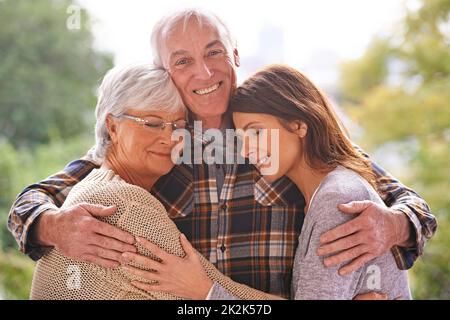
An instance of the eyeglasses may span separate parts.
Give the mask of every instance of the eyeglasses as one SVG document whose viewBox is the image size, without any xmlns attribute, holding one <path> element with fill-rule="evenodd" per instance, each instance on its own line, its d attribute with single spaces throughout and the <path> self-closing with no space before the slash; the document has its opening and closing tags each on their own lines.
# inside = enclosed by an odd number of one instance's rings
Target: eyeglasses
<svg viewBox="0 0 450 320">
<path fill-rule="evenodd" d="M 148 119 L 144 119 L 137 117 L 129 115 L 122 115 L 120 116 L 114 116 L 112 117 L 119 118 L 124 118 L 135 121 L 136 122 L 144 126 L 145 127 L 155 131 L 161 131 L 165 129 L 166 125 L 171 125 L 173 131 L 174 130 L 179 129 L 183 129 L 187 127 L 187 121 L 183 119 L 180 119 L 173 122 L 166 122 L 159 118 L 149 116 Z"/>
</svg>

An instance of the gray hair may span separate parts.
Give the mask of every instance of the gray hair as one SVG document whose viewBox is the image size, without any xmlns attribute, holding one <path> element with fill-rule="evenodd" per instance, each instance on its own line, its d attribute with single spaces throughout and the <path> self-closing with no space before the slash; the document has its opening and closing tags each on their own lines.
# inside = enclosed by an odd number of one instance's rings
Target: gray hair
<svg viewBox="0 0 450 320">
<path fill-rule="evenodd" d="M 188 24 L 191 19 L 195 19 L 200 26 L 207 25 L 213 27 L 218 32 L 220 39 L 226 48 L 228 54 L 232 54 L 233 49 L 236 48 L 236 42 L 234 38 L 231 34 L 230 29 L 225 22 L 213 13 L 202 9 L 196 9 L 192 8 L 188 9 L 183 9 L 167 15 L 158 21 L 153 28 L 151 38 L 151 44 L 155 66 L 166 68 L 168 67 L 165 65 L 166 59 L 161 56 L 163 40 L 166 39 L 169 34 L 176 25 L 181 22 L 183 23 L 183 32 L 185 32 Z"/>
<path fill-rule="evenodd" d="M 106 123 L 107 116 L 112 115 L 118 117 L 124 114 L 129 109 L 134 109 L 150 111 L 154 111 L 175 112 L 184 107 L 181 97 L 168 72 L 163 69 L 147 64 L 137 64 L 123 67 L 115 67 L 107 72 L 98 90 L 98 99 L 95 112 L 96 116 L 95 134 L 96 138 L 96 145 L 91 153 L 96 163 L 101 164 L 105 158 L 107 150 L 111 142 Z"/>
</svg>

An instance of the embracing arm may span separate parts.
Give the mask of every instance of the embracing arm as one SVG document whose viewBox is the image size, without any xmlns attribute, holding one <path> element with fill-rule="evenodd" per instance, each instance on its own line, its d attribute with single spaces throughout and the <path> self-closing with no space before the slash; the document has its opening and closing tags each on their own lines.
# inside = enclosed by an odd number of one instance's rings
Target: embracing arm
<svg viewBox="0 0 450 320">
<path fill-rule="evenodd" d="M 18 243 L 21 251 L 29 256 L 34 260 L 39 260 L 46 251 L 46 243 L 41 243 L 34 238 L 36 225 L 43 213 L 58 210 L 65 200 L 71 188 L 88 174 L 95 166 L 93 163 L 83 160 L 75 160 L 67 165 L 63 170 L 51 176 L 44 180 L 29 186 L 22 191 L 16 199 L 10 210 L 8 220 L 8 228 Z"/>
<path fill-rule="evenodd" d="M 325 233 L 321 237 L 321 246 L 317 253 L 321 256 L 329 255 L 324 261 L 326 266 L 332 266 L 345 262 L 351 262 L 340 269 L 340 274 L 347 274 L 356 270 L 371 258 L 380 256 L 388 251 L 392 250 L 399 269 L 409 269 L 422 253 L 426 240 L 432 237 L 436 230 L 436 220 L 425 201 L 414 191 L 405 186 L 372 161 L 372 167 L 377 177 L 377 190 L 380 196 L 388 207 L 381 206 L 371 201 L 354 201 L 347 204 L 343 203 L 338 207 L 340 211 L 347 214 L 359 214 L 356 218 L 344 224 Z M 367 249 L 363 251 L 354 249 L 359 245 L 363 245 Z M 368 157 L 362 150 L 355 146 L 364 156 Z"/>
<path fill-rule="evenodd" d="M 134 238 L 130 235 L 105 223 L 99 222 L 95 217 L 104 217 L 114 213 L 116 209 L 97 205 L 81 203 L 73 206 L 61 208 L 70 190 L 75 185 L 91 172 L 97 166 L 91 161 L 90 152 L 83 158 L 70 163 L 60 172 L 40 182 L 27 187 L 17 198 L 10 211 L 8 221 L 8 228 L 16 239 L 22 252 L 30 256 L 33 260 L 37 260 L 47 253 L 49 248 L 53 247 L 66 256 L 74 259 L 93 263 L 105 267 L 115 267 L 119 265 L 120 253 L 128 251 L 135 252 L 134 244 Z"/>
<path fill-rule="evenodd" d="M 393 213 L 400 213 L 400 216 L 407 218 L 402 229 L 404 236 L 398 239 L 396 245 L 397 246 L 392 249 L 398 265 L 401 269 L 407 269 L 411 268 L 416 259 L 422 254 L 426 241 L 430 239 L 435 233 L 437 226 L 436 218 L 432 214 L 428 205 L 420 195 L 413 190 L 407 187 L 374 162 L 372 162 L 373 169 L 377 176 L 377 185 L 379 194 L 387 206 L 391 209 Z M 405 233 L 405 227 L 409 231 Z"/>
<path fill-rule="evenodd" d="M 158 292 L 164 292 L 190 299 L 204 299 L 214 281 L 236 298 L 246 300 L 258 300 L 281 299 L 280 297 L 274 296 L 238 283 L 218 271 L 213 264 L 192 247 L 186 238 L 182 236 L 173 221 L 169 218 L 163 205 L 150 196 L 136 189 L 133 193 L 134 208 L 128 211 L 129 219 L 123 215 L 118 226 L 136 236 L 139 254 L 129 253 L 123 254 L 123 262 L 132 265 L 127 265 L 122 268 L 131 276 L 139 277 L 142 281 L 134 281 L 133 284 L 140 289 L 151 293 Z M 126 222 L 134 220 L 133 224 Z M 135 204 L 139 202 L 139 207 Z"/>
</svg>

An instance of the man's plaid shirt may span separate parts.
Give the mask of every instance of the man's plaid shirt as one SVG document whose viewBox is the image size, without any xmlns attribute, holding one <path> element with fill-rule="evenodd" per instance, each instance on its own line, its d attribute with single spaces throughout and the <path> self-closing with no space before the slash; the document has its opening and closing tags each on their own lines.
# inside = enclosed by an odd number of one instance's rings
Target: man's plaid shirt
<svg viewBox="0 0 450 320">
<path fill-rule="evenodd" d="M 164 205 L 178 227 L 187 237 L 196 249 L 211 261 L 222 272 L 236 281 L 267 292 L 289 298 L 294 257 L 304 217 L 304 200 L 298 189 L 289 179 L 284 177 L 269 185 L 258 173 L 254 166 L 247 164 L 230 164 L 208 165 L 203 163 L 190 165 L 184 164 L 175 166 L 169 174 L 161 178 L 151 191 Z M 35 260 L 39 259 L 48 249 L 34 245 L 29 239 L 33 224 L 42 212 L 61 206 L 72 187 L 98 166 L 85 157 L 70 163 L 60 172 L 26 188 L 18 197 L 11 209 L 9 216 L 8 227 L 18 242 L 21 250 Z M 373 166 L 378 178 L 377 182 L 380 195 L 388 206 L 402 212 L 408 216 L 415 231 L 415 245 L 410 248 L 393 248 L 393 253 L 400 269 L 410 268 L 423 250 L 425 242 L 433 235 L 436 229 L 436 221 L 425 201 L 416 193 L 403 185 L 373 162 Z M 218 193 L 217 178 L 218 170 L 222 170 L 224 177 L 220 195 Z M 203 141 L 204 146 L 210 142 Z"/>
</svg>

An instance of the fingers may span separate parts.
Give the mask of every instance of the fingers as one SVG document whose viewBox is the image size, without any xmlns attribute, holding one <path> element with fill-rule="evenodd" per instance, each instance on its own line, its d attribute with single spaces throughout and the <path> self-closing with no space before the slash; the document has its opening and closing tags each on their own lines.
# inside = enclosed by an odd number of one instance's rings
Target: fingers
<svg viewBox="0 0 450 320">
<path fill-rule="evenodd" d="M 339 210 L 344 213 L 355 214 L 360 213 L 372 205 L 374 203 L 368 200 L 363 200 L 365 201 L 353 201 L 346 204 L 340 204 L 338 207 Z"/>
<path fill-rule="evenodd" d="M 352 234 L 358 231 L 362 228 L 361 225 L 360 221 L 357 217 L 333 229 L 328 231 L 320 236 L 320 243 L 323 244 L 328 243 L 347 236 Z"/>
<path fill-rule="evenodd" d="M 164 291 L 162 290 L 161 290 L 160 285 L 159 283 L 152 283 L 152 284 L 140 282 L 141 281 L 131 281 L 131 284 L 136 287 L 140 289 L 148 292 L 152 291 Z"/>
<path fill-rule="evenodd" d="M 102 205 L 92 204 L 87 203 L 83 203 L 78 205 L 87 211 L 93 216 L 101 217 L 108 216 L 114 214 L 116 210 L 116 206 L 111 206 L 107 207 Z"/>
<path fill-rule="evenodd" d="M 100 258 L 106 259 L 118 262 L 120 263 L 121 259 L 122 253 L 117 251 L 111 250 L 101 247 L 93 245 L 90 245 L 88 251 L 89 249 L 90 254 L 94 255 Z"/>
<path fill-rule="evenodd" d="M 128 272 L 128 273 L 147 280 L 152 281 L 158 281 L 159 277 L 155 272 L 147 271 L 143 270 L 130 266 L 124 266 L 123 269 L 124 271 Z"/>
<path fill-rule="evenodd" d="M 354 259 L 368 252 L 368 250 L 367 246 L 363 245 L 359 245 L 357 246 L 352 248 L 333 256 L 329 257 L 324 260 L 325 267 L 329 267 L 341 264 Z"/>
<path fill-rule="evenodd" d="M 132 261 L 142 266 L 156 271 L 160 271 L 161 267 L 161 263 L 159 262 L 144 256 L 138 254 L 130 253 L 126 252 L 128 253 L 124 253 L 121 255 L 122 261 L 127 263 Z"/>
<path fill-rule="evenodd" d="M 361 256 L 360 256 L 350 263 L 339 270 L 339 274 L 343 276 L 351 273 L 357 270 L 375 257 L 372 254 L 366 253 Z"/>
<path fill-rule="evenodd" d="M 109 224 L 98 220 L 95 220 L 95 222 L 93 222 L 94 232 L 108 237 L 110 238 L 114 238 L 128 244 L 134 244 L 135 240 L 134 236 L 129 233 Z"/>
<path fill-rule="evenodd" d="M 152 253 L 162 260 L 166 260 L 169 256 L 169 254 L 159 247 L 146 239 L 141 237 L 136 237 L 136 241 Z"/>
<path fill-rule="evenodd" d="M 170 293 L 170 294 L 174 294 L 170 288 L 170 287 L 163 285 L 162 284 L 158 282 L 154 283 L 146 283 L 133 280 L 135 281 L 131 281 L 131 284 L 139 289 L 144 290 L 142 291 L 150 292 L 154 291 Z"/>
<path fill-rule="evenodd" d="M 119 262 L 110 260 L 102 258 L 96 255 L 89 254 L 85 254 L 80 258 L 84 261 L 92 263 L 105 268 L 116 268 L 120 266 Z"/>
<path fill-rule="evenodd" d="M 354 233 L 354 234 L 339 239 L 321 246 L 319 248 L 317 251 L 317 255 L 319 256 L 323 256 L 337 253 L 344 250 L 355 247 L 356 246 L 362 244 L 360 233 Z"/>
<path fill-rule="evenodd" d="M 180 236 L 180 242 L 184 251 L 185 251 L 186 255 L 189 256 L 196 253 L 196 251 L 183 233 L 181 233 Z"/>
<path fill-rule="evenodd" d="M 114 250 L 120 253 L 127 252 L 137 252 L 137 250 L 135 246 L 118 240 L 110 237 L 104 236 L 98 234 L 94 234 L 91 238 L 91 244 L 107 249 L 112 250 Z"/>
</svg>

